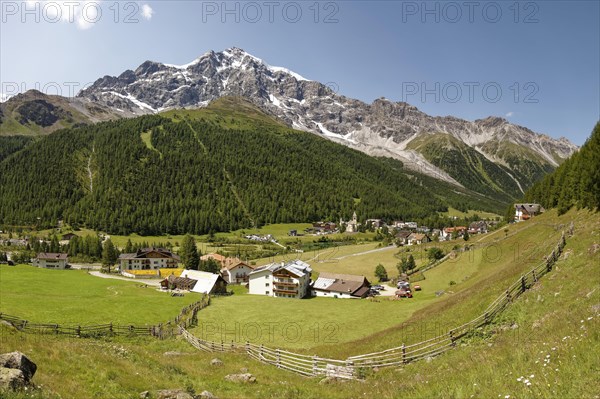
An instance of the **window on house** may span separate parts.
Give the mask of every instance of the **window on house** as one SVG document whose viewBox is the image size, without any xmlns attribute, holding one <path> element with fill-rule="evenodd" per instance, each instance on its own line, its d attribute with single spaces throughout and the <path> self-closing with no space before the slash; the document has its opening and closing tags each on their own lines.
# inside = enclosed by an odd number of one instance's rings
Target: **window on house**
<svg viewBox="0 0 600 399">
<path fill-rule="evenodd" d="M 268 282 L 264 284 L 266 285 L 264 286 L 269 287 L 269 283 Z"/>
<path fill-rule="evenodd" d="M 265 295 L 269 295 L 269 291 L 265 291 Z"/>
</svg>

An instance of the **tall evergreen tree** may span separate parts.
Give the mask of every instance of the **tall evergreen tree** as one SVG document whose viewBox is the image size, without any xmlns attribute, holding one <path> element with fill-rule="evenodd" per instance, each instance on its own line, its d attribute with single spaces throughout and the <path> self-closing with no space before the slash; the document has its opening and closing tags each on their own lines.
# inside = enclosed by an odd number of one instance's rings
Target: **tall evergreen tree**
<svg viewBox="0 0 600 399">
<path fill-rule="evenodd" d="M 110 238 L 108 238 L 104 243 L 103 247 L 102 256 L 102 264 L 108 267 L 108 271 L 110 274 L 111 267 L 115 265 L 117 261 L 118 257 L 118 251 L 115 247 Z"/>
<path fill-rule="evenodd" d="M 191 235 L 187 234 L 184 238 L 183 241 L 180 255 L 183 263 L 186 269 L 198 270 L 200 261 L 200 256 L 197 249 L 196 243 L 194 239 Z"/>
</svg>

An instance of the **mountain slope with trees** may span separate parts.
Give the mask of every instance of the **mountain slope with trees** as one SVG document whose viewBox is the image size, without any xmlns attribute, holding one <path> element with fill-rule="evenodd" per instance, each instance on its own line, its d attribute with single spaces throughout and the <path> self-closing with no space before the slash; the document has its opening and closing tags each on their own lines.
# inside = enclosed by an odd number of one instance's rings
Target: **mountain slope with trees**
<svg viewBox="0 0 600 399">
<path fill-rule="evenodd" d="M 179 110 L 164 114 L 107 122 L 58 131 L 26 147 L 0 163 L 0 220 L 7 225 L 32 224 L 50 227 L 60 218 L 69 224 L 120 234 L 206 233 L 212 231 L 226 231 L 272 223 L 346 219 L 355 211 L 363 218 L 372 217 L 388 219 L 422 219 L 452 207 L 497 211 L 505 206 L 479 194 L 403 169 L 402 163 L 396 160 L 375 158 L 308 133 L 290 129 L 240 98 L 222 98 L 205 109 L 189 111 Z"/>
<path fill-rule="evenodd" d="M 554 172 L 546 176 L 532 187 L 525 195 L 525 201 L 541 203 L 546 208 L 557 208 L 560 214 L 564 213 L 573 207 L 595 210 L 600 209 L 600 121 L 595 127 L 590 137 L 578 152 L 559 166 Z"/>
</svg>

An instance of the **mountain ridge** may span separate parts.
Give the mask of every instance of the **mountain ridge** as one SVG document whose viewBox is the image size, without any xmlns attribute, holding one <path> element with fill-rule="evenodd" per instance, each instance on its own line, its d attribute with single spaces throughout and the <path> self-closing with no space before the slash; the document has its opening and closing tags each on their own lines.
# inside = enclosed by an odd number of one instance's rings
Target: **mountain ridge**
<svg viewBox="0 0 600 399">
<path fill-rule="evenodd" d="M 370 104 L 338 94 L 332 88 L 282 67 L 275 67 L 237 47 L 233 47 L 220 52 L 210 51 L 183 65 L 166 64 L 147 60 L 133 70 L 129 69 L 117 76 L 105 76 L 97 80 L 71 100 L 72 104 L 95 104 L 107 111 L 110 118 L 125 117 L 158 113 L 173 109 L 206 107 L 210 102 L 224 96 L 243 96 L 267 113 L 276 117 L 292 128 L 314 133 L 371 155 L 391 157 L 402 161 L 407 167 L 461 187 L 463 169 L 444 164 L 427 148 L 416 148 L 415 141 L 427 137 L 431 138 L 438 134 L 450 135 L 479 153 L 488 160 L 484 169 L 472 169 L 483 178 L 498 169 L 519 188 L 515 191 L 512 183 L 493 190 L 479 191 L 485 194 L 501 194 L 516 199 L 539 178 L 555 168 L 578 149 L 565 138 L 556 139 L 510 123 L 506 119 L 492 116 L 470 121 L 451 116 L 430 116 L 406 102 L 393 102 L 384 98 L 376 99 Z M 468 159 L 459 157 L 452 162 L 468 163 Z"/>
</svg>

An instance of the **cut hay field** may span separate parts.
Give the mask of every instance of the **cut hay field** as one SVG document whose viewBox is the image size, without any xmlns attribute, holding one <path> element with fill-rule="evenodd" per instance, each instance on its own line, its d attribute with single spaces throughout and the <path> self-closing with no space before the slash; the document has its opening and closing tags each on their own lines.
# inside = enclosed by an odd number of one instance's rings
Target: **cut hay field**
<svg viewBox="0 0 600 399">
<path fill-rule="evenodd" d="M 78 270 L 59 270 L 41 269 L 26 265 L 10 266 L 0 264 L 0 312 L 20 317 L 34 322 L 83 325 L 112 323 L 117 324 L 154 324 L 167 321 L 174 318 L 184 306 L 201 298 L 199 294 L 191 293 L 181 297 L 172 297 L 151 287 L 146 287 L 139 282 L 100 278 Z"/>
</svg>

